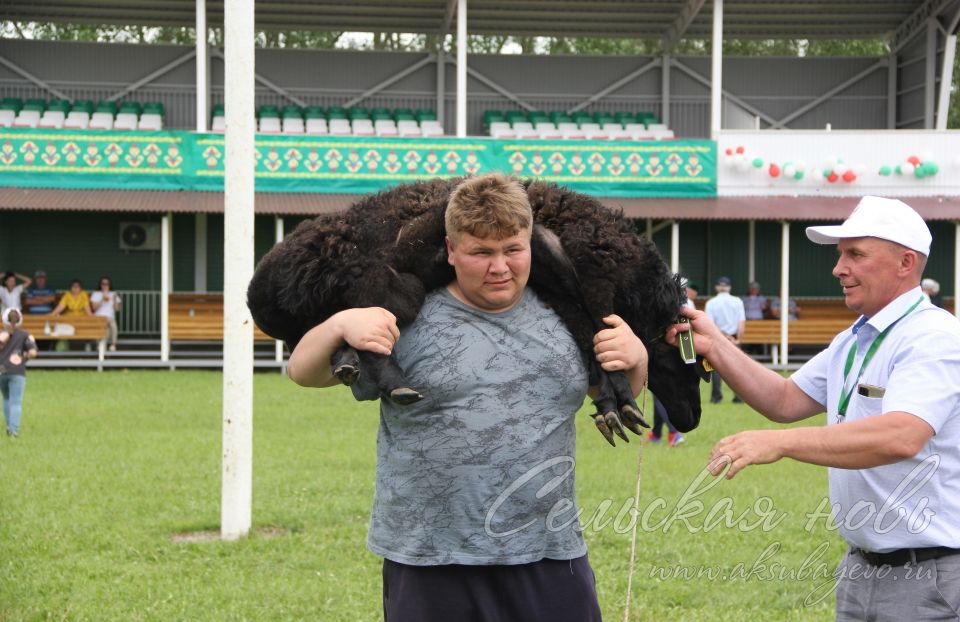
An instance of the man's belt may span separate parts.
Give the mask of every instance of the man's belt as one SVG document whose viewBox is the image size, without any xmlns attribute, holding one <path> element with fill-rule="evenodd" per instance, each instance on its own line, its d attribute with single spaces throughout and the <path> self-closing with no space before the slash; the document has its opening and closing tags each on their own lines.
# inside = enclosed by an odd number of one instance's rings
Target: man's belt
<svg viewBox="0 0 960 622">
<path fill-rule="evenodd" d="M 929 547 L 925 548 L 900 549 L 884 553 L 871 552 L 857 548 L 852 549 L 862 556 L 873 566 L 884 566 L 896 567 L 903 566 L 909 562 L 914 564 L 955 554 L 960 554 L 960 549 L 945 547 Z"/>
</svg>

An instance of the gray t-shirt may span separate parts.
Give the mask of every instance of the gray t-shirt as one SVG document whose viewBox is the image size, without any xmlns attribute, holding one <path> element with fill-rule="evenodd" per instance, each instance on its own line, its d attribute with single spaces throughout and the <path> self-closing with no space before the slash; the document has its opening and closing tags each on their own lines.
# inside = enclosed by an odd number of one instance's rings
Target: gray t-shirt
<svg viewBox="0 0 960 622">
<path fill-rule="evenodd" d="M 516 306 L 502 313 L 488 313 L 466 306 L 444 289 L 430 292 L 416 320 L 404 329 L 392 352 L 413 386 L 426 396 L 422 401 L 404 407 L 382 400 L 377 449 L 376 489 L 367 544 L 374 553 L 400 563 L 419 565 L 463 564 L 474 565 L 530 563 L 544 558 L 573 559 L 587 553 L 577 519 L 574 480 L 575 434 L 574 417 L 585 397 L 589 379 L 576 343 L 557 315 L 528 289 Z M 362 379 L 352 388 L 357 399 L 377 399 L 376 389 L 365 383 Z"/>
<path fill-rule="evenodd" d="M 10 335 L 7 341 L 0 349 L 0 374 L 26 376 L 26 353 L 30 350 L 36 349 L 36 344 L 31 336 L 25 331 L 21 329 L 16 329 L 11 332 L 5 331 Z"/>
</svg>

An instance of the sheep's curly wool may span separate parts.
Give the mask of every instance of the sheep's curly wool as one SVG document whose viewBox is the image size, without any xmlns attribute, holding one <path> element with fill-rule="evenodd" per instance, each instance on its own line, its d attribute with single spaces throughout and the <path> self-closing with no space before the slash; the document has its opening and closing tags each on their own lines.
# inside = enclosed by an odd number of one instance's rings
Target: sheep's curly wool
<svg viewBox="0 0 960 622">
<path fill-rule="evenodd" d="M 401 328 L 415 319 L 427 291 L 449 284 L 456 276 L 446 259 L 444 213 L 450 193 L 462 179 L 436 180 L 401 185 L 362 199 L 345 212 L 305 221 L 262 259 L 248 288 L 248 303 L 255 321 L 265 333 L 285 341 L 291 350 L 308 330 L 340 310 L 355 307 L 381 306 L 395 314 Z M 648 348 L 650 388 L 665 405 L 675 426 L 684 432 L 697 426 L 700 416 L 698 377 L 692 366 L 683 364 L 676 350 L 661 340 L 664 330 L 675 321 L 685 294 L 652 243 L 636 234 L 629 220 L 587 195 L 541 181 L 524 181 L 534 215 L 533 258 L 529 286 L 559 314 L 577 341 L 591 372 L 591 385 L 599 379 L 602 390 L 607 376 L 594 361 L 591 338 L 603 325 L 599 319 L 613 313 L 622 316 Z M 360 353 L 362 369 L 389 376 L 394 372 L 378 367 L 384 357 Z M 555 242 L 558 238 L 563 251 L 558 254 Z M 389 384 L 383 384 L 384 395 L 389 395 Z"/>
</svg>

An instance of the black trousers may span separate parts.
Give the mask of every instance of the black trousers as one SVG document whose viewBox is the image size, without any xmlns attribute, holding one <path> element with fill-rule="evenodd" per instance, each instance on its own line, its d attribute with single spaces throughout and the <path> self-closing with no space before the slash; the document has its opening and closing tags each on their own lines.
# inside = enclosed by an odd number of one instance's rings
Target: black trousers
<svg viewBox="0 0 960 622">
<path fill-rule="evenodd" d="M 383 567 L 383 601 L 385 622 L 601 622 L 601 617 L 595 587 L 595 578 L 586 556 L 570 560 L 546 559 L 527 564 L 487 566 L 447 565 L 437 566 L 412 566 L 385 560 Z"/>
</svg>

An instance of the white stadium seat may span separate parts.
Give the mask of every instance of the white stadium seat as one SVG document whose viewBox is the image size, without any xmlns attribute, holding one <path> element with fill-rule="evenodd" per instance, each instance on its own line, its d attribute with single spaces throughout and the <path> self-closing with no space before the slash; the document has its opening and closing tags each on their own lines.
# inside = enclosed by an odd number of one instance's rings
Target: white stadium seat
<svg viewBox="0 0 960 622">
<path fill-rule="evenodd" d="M 16 114 L 14 110 L 6 109 L 2 109 L 0 112 L 0 127 L 11 127 L 13 124 L 16 117 Z"/>
<path fill-rule="evenodd" d="M 261 117 L 259 123 L 259 132 L 265 134 L 280 134 L 282 129 L 281 125 L 281 121 L 278 117 L 274 117 Z"/>
<path fill-rule="evenodd" d="M 516 133 L 508 122 L 490 122 L 490 136 L 495 138 L 506 139 L 513 139 L 517 137 Z"/>
<path fill-rule="evenodd" d="M 133 130 L 137 129 L 138 122 L 138 118 L 137 114 L 129 112 L 119 112 L 116 116 L 113 128 L 115 130 Z"/>
<path fill-rule="evenodd" d="M 35 128 L 39 125 L 40 117 L 40 112 L 35 110 L 21 110 L 19 114 L 16 117 L 13 124 L 14 127 Z"/>
<path fill-rule="evenodd" d="M 445 131 L 439 121 L 435 120 L 423 120 L 421 123 L 421 132 L 424 137 L 441 137 L 445 135 Z"/>
<path fill-rule="evenodd" d="M 65 113 L 60 110 L 48 110 L 44 112 L 39 121 L 38 127 L 42 128 L 57 129 L 63 128 L 65 121 Z"/>
<path fill-rule="evenodd" d="M 87 111 L 75 110 L 68 114 L 64 122 L 64 128 L 71 129 L 87 129 L 90 124 L 90 115 Z"/>
<path fill-rule="evenodd" d="M 305 128 L 305 133 L 309 135 L 325 135 L 329 133 L 326 119 L 322 118 L 307 118 Z"/>
<path fill-rule="evenodd" d="M 343 136 L 353 134 L 349 120 L 345 119 L 331 119 L 329 122 L 329 134 L 336 136 Z"/>
<path fill-rule="evenodd" d="M 113 129 L 114 123 L 114 118 L 112 114 L 108 112 L 94 112 L 91 116 L 88 129 L 110 130 Z"/>
<path fill-rule="evenodd" d="M 148 113 L 146 112 L 141 115 L 136 129 L 148 131 L 158 131 L 163 129 L 162 115 L 155 113 Z"/>
<path fill-rule="evenodd" d="M 378 136 L 394 137 L 398 136 L 398 129 L 396 123 L 391 119 L 380 119 L 374 122 L 374 127 L 375 131 Z"/>
<path fill-rule="evenodd" d="M 374 125 L 370 119 L 356 119 L 351 123 L 353 136 L 371 136 L 375 135 Z"/>
<path fill-rule="evenodd" d="M 418 137 L 422 135 L 420 126 L 418 122 L 414 120 L 401 120 L 397 122 L 398 134 L 402 137 Z"/>
<path fill-rule="evenodd" d="M 297 117 L 284 117 L 282 120 L 282 134 L 303 134 L 305 131 L 304 119 Z"/>
</svg>

